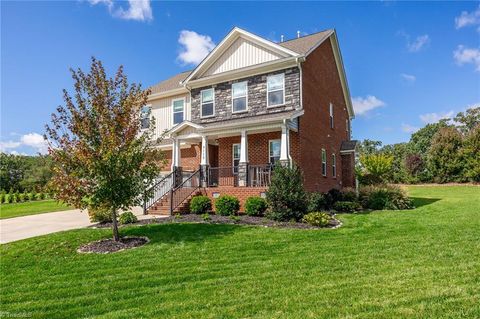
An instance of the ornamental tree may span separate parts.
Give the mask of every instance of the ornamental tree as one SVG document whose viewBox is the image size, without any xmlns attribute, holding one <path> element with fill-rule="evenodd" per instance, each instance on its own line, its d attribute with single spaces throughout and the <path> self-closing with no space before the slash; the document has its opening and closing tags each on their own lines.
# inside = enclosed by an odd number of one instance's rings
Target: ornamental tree
<svg viewBox="0 0 480 319">
<path fill-rule="evenodd" d="M 85 74 L 81 69 L 71 71 L 74 82 L 73 96 L 63 89 L 64 106 L 59 106 L 51 118 L 51 124 L 46 126 L 45 137 L 49 145 L 49 152 L 53 161 L 53 176 L 50 183 L 57 199 L 77 208 L 92 210 L 108 210 L 111 214 L 114 241 L 119 241 L 117 222 L 118 211 L 141 204 L 142 194 L 158 174 L 164 161 L 163 153 L 156 149 L 150 147 L 154 132 L 154 122 L 146 130 L 140 127 L 142 108 L 146 105 L 149 91 L 143 90 L 139 84 L 129 83 L 121 65 L 113 78 L 108 78 L 101 62 L 92 57 L 90 72 Z"/>
</svg>

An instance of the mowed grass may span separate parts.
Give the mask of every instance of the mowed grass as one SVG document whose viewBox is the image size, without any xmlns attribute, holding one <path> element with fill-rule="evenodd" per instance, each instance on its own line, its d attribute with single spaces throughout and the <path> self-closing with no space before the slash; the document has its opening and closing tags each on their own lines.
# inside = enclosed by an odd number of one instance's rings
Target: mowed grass
<svg viewBox="0 0 480 319">
<path fill-rule="evenodd" d="M 419 207 L 408 211 L 384 211 L 353 215 L 341 215 L 344 226 L 338 229 L 310 230 L 291 230 L 229 225 L 171 224 L 123 228 L 122 235 L 147 235 L 152 241 L 144 247 L 109 255 L 77 254 L 78 245 L 110 236 L 110 230 L 86 229 L 59 233 L 12 243 L 1 246 L 1 308 L 4 314 L 22 314 L 38 318 L 76 318 L 83 317 L 114 318 L 480 318 L 480 187 L 453 187 L 411 187 L 410 192 Z"/>
<path fill-rule="evenodd" d="M 17 203 L 5 204 L 0 204 L 0 219 L 16 217 L 30 215 L 52 212 L 67 210 L 72 208 L 64 204 L 58 202 L 54 200 L 42 200 L 38 201 L 33 201 Z"/>
</svg>

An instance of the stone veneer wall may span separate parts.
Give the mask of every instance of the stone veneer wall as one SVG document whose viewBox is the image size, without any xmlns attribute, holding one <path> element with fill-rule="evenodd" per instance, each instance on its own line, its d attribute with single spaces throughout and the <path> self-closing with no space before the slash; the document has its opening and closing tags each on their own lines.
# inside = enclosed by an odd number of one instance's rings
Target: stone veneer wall
<svg viewBox="0 0 480 319">
<path fill-rule="evenodd" d="M 220 121 L 247 117 L 280 112 L 294 110 L 300 107 L 300 73 L 297 67 L 286 69 L 265 74 L 257 75 L 247 78 L 225 82 L 213 85 L 215 93 L 215 117 L 201 118 L 200 103 L 200 92 L 205 89 L 211 88 L 213 86 L 192 89 L 191 94 L 191 120 L 195 123 L 208 123 Z M 267 76 L 281 73 L 285 73 L 285 104 L 280 106 L 272 107 L 267 107 Z M 247 100 L 248 102 L 247 111 L 240 113 L 232 113 L 232 96 L 231 87 L 232 83 L 242 82 L 248 80 L 248 95 Z"/>
</svg>

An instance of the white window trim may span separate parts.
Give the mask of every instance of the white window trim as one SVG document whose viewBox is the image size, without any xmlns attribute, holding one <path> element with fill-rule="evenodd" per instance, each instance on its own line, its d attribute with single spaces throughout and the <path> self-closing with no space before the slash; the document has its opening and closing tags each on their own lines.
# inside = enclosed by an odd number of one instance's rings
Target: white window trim
<svg viewBox="0 0 480 319">
<path fill-rule="evenodd" d="M 278 74 L 274 74 L 267 76 L 267 90 L 266 94 L 267 104 L 267 108 L 271 108 L 284 106 L 285 104 L 285 73 L 276 73 Z M 272 76 L 281 75 L 279 74 L 283 74 L 283 89 L 279 89 L 271 91 L 269 91 L 268 86 L 268 78 Z M 283 100 L 281 104 L 270 105 L 269 102 L 268 94 L 271 92 L 276 92 L 279 91 L 283 91 Z"/>
<path fill-rule="evenodd" d="M 235 175 L 239 173 L 237 172 L 239 171 L 235 172 L 235 146 L 239 145 L 238 146 L 239 150 L 241 147 L 241 143 L 233 143 L 232 146 L 232 173 Z M 240 161 L 240 153 L 239 156 L 238 160 Z"/>
<path fill-rule="evenodd" d="M 327 175 L 327 157 L 326 150 L 322 148 L 321 151 L 321 162 L 322 176 L 326 177 Z M 325 170 L 322 168 L 325 167 Z"/>
<path fill-rule="evenodd" d="M 330 128 L 334 129 L 334 107 L 333 103 L 330 102 L 329 107 L 329 124 Z"/>
<path fill-rule="evenodd" d="M 272 139 L 268 141 L 268 164 L 271 164 L 271 142 L 279 142 L 281 145 L 281 139 Z"/>
<path fill-rule="evenodd" d="M 177 125 L 185 121 L 185 116 L 186 102 L 186 98 L 184 97 L 182 98 L 172 99 L 171 103 L 172 111 L 172 115 L 171 117 L 172 119 L 171 124 L 172 122 L 172 127 Z M 174 121 L 174 117 L 175 113 L 181 113 L 179 112 L 175 112 L 174 109 L 174 102 L 177 101 L 181 101 L 179 100 L 183 100 L 183 108 L 182 112 L 183 114 L 183 118 L 182 122 L 175 124 Z"/>
<path fill-rule="evenodd" d="M 201 118 L 210 118 L 215 116 L 215 90 L 212 86 L 212 88 L 206 89 L 200 91 L 200 108 Z M 212 96 L 213 108 L 213 114 L 211 115 L 203 116 L 203 92 L 208 90 L 212 90 L 213 92 Z"/>
<path fill-rule="evenodd" d="M 143 107 L 145 107 L 149 108 L 149 126 L 145 128 L 140 128 L 141 131 L 146 131 L 144 130 L 150 129 L 150 127 L 153 116 L 152 114 L 153 114 L 152 104 L 147 104 Z M 141 112 L 140 116 L 140 120 L 143 120 L 142 113 L 141 109 L 140 112 Z"/>
<path fill-rule="evenodd" d="M 242 81 L 240 82 L 232 83 L 231 88 L 231 108 L 232 114 L 235 114 L 248 112 L 248 81 Z M 242 84 L 244 83 L 246 87 L 246 91 L 245 96 L 239 97 L 236 99 L 245 97 L 246 99 L 246 106 L 245 110 L 238 111 L 234 111 L 233 106 L 234 106 L 233 85 L 236 84 Z"/>
<path fill-rule="evenodd" d="M 333 178 L 336 178 L 337 176 L 337 170 L 336 159 L 336 155 L 334 152 L 332 155 L 332 172 Z"/>
</svg>

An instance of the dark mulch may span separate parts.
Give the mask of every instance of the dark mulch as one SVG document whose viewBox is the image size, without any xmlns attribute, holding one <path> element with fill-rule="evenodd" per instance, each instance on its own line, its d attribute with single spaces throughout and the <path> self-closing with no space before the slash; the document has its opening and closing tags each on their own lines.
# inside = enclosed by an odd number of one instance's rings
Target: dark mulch
<svg viewBox="0 0 480 319">
<path fill-rule="evenodd" d="M 298 222 L 279 222 L 262 217 L 256 217 L 245 215 L 238 215 L 233 218 L 229 216 L 209 215 L 210 219 L 208 220 L 203 220 L 202 215 L 190 214 L 181 214 L 183 215 L 178 215 L 161 218 L 156 218 L 141 220 L 132 225 L 160 224 L 169 223 L 183 223 L 181 222 L 216 224 L 253 225 L 267 227 L 289 228 L 300 229 L 338 228 L 341 224 L 340 221 L 334 218 L 331 220 L 329 225 L 325 227 L 318 227 L 310 225 L 306 223 Z M 102 228 L 107 227 L 111 227 L 111 223 L 104 224 L 98 224 L 92 227 L 97 227 Z"/>
<path fill-rule="evenodd" d="M 146 237 L 137 237 L 127 236 L 121 238 L 119 242 L 117 242 L 112 239 L 104 239 L 93 242 L 80 246 L 77 251 L 81 253 L 97 253 L 102 254 L 111 253 L 134 248 L 141 246 L 149 242 L 149 239 Z"/>
</svg>

